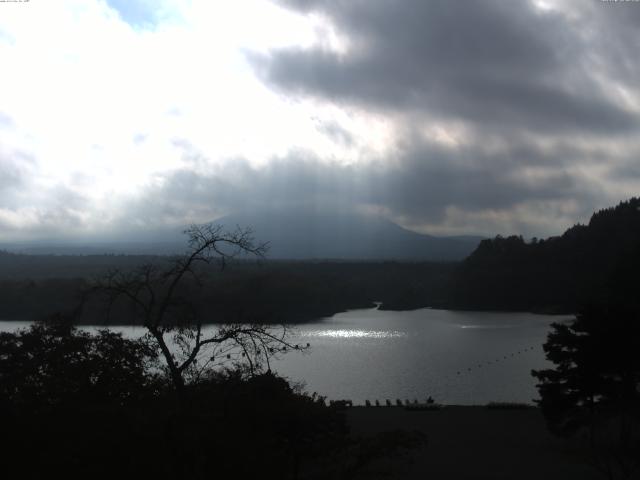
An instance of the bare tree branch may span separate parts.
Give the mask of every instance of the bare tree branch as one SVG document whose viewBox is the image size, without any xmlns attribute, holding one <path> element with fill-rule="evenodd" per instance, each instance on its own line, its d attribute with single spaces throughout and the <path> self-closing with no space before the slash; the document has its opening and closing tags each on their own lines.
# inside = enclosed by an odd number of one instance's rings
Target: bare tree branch
<svg viewBox="0 0 640 480">
<path fill-rule="evenodd" d="M 220 224 L 191 225 L 184 233 L 188 236 L 188 250 L 184 255 L 172 258 L 165 268 L 151 264 L 145 264 L 129 272 L 115 270 L 94 281 L 90 292 L 105 295 L 107 303 L 106 314 L 110 316 L 116 303 L 122 302 L 132 308 L 136 319 L 146 328 L 164 357 L 171 378 L 177 390 L 182 390 L 190 374 L 197 380 L 207 368 L 229 365 L 234 362 L 246 363 L 251 373 L 259 371 L 264 364 L 269 370 L 272 358 L 288 350 L 302 350 L 306 348 L 288 342 L 288 330 L 286 326 L 276 328 L 258 324 L 236 324 L 213 327 L 205 332 L 203 322 L 191 303 L 179 296 L 178 291 L 186 286 L 186 278 L 193 278 L 196 288 L 203 288 L 202 273 L 198 268 L 199 264 L 210 265 L 215 259 L 224 268 L 229 261 L 240 256 L 264 257 L 268 248 L 268 243 L 256 244 L 251 229 L 238 227 L 232 232 L 226 232 Z M 208 347 L 213 347 L 213 353 L 201 367 L 197 367 L 199 357 Z M 170 340 L 179 353 L 172 351 Z"/>
</svg>

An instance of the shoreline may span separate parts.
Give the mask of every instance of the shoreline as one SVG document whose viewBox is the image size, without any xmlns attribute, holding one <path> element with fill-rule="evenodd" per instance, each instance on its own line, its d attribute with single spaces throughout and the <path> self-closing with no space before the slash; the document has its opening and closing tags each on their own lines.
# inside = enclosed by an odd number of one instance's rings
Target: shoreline
<svg viewBox="0 0 640 480">
<path fill-rule="evenodd" d="M 383 302 L 371 302 L 370 306 L 365 307 L 359 306 L 337 310 L 329 314 L 311 318 L 305 315 L 301 315 L 302 320 L 295 322 L 288 321 L 282 322 L 256 322 L 265 325 L 282 325 L 291 326 L 302 325 L 321 322 L 334 316 L 340 314 L 355 311 L 375 310 L 393 312 L 407 312 L 421 310 L 440 310 L 456 312 L 503 313 L 508 313 L 519 314 L 524 313 L 536 315 L 551 316 L 559 317 L 566 316 L 575 316 L 575 312 L 565 312 L 538 310 L 511 310 L 489 309 L 478 309 L 449 306 L 428 306 L 404 308 L 400 307 L 392 308 L 384 308 Z M 72 324 L 81 327 L 93 327 L 97 328 L 112 327 L 145 327 L 141 324 L 132 322 L 126 323 L 89 323 L 82 322 Z M 0 318 L 0 323 L 33 323 L 43 321 L 43 319 L 16 318 L 10 319 L 6 319 Z M 201 326 L 229 325 L 233 323 L 225 322 L 203 322 Z"/>
</svg>

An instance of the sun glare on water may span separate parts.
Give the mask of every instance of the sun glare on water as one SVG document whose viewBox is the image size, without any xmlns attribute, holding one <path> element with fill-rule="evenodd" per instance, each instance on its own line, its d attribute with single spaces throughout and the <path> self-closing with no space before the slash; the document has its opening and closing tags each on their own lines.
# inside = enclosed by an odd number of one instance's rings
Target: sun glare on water
<svg viewBox="0 0 640 480">
<path fill-rule="evenodd" d="M 325 330 L 317 330 L 308 332 L 303 336 L 316 337 L 345 338 L 393 338 L 406 336 L 406 332 L 394 331 L 388 331 L 384 330 L 380 331 L 352 329 L 329 329 Z"/>
</svg>

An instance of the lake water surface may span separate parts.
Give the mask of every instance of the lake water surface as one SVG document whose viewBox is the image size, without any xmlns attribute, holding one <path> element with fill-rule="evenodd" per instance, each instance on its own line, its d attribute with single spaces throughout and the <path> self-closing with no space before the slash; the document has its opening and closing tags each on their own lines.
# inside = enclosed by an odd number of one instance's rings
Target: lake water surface
<svg viewBox="0 0 640 480">
<path fill-rule="evenodd" d="M 548 367 L 542 347 L 552 322 L 571 318 L 521 313 L 470 312 L 426 309 L 399 312 L 370 309 L 341 313 L 317 323 L 307 324 L 298 328 L 299 341 L 312 343 L 311 354 L 289 354 L 277 363 L 275 369 L 292 380 L 305 380 L 308 391 L 316 391 L 333 399 L 339 398 L 352 399 L 355 403 L 396 398 L 424 400 L 428 395 L 445 404 L 483 404 L 493 401 L 530 402 L 538 396 L 530 370 Z"/>
<path fill-rule="evenodd" d="M 304 382 L 309 393 L 315 391 L 332 399 L 350 399 L 360 405 L 366 401 L 406 399 L 423 401 L 429 395 L 438 402 L 448 404 L 483 404 L 493 401 L 530 403 L 538 396 L 530 370 L 547 367 L 542 347 L 552 322 L 564 321 L 570 318 L 526 313 L 478 312 L 425 309 L 403 312 L 364 309 L 348 311 L 320 321 L 297 326 L 293 343 L 311 343 L 311 349 L 306 353 L 292 352 L 273 362 L 273 369 L 295 382 Z M 10 330 L 28 324 L 24 322 L 1 322 L 0 330 Z M 138 336 L 144 331 L 140 328 L 116 327 L 128 336 Z"/>
</svg>

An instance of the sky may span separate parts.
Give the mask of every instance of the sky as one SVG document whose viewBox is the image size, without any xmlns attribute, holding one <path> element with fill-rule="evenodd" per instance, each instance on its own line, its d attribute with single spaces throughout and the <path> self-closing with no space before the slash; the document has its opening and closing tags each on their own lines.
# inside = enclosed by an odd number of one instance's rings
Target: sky
<svg viewBox="0 0 640 480">
<path fill-rule="evenodd" d="M 32 0 L 0 4 L 0 241 L 125 237 L 135 231 L 208 221 L 239 212 L 296 208 L 375 214 L 415 231 L 439 235 L 461 234 L 555 236 L 577 222 L 588 222 L 591 213 L 640 193 L 640 1 L 534 0 L 453 2 L 446 0 L 236 0 L 228 2 L 197 0 Z"/>
</svg>

